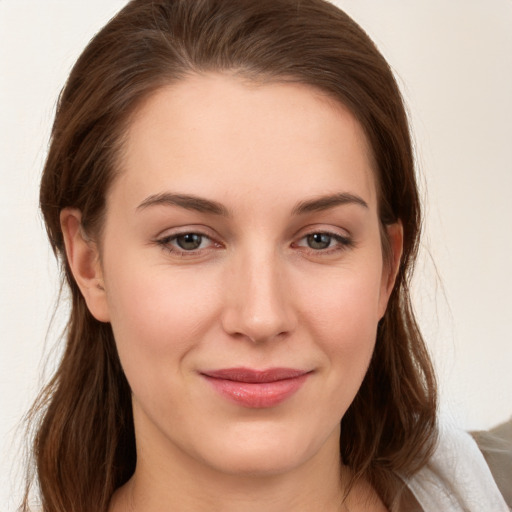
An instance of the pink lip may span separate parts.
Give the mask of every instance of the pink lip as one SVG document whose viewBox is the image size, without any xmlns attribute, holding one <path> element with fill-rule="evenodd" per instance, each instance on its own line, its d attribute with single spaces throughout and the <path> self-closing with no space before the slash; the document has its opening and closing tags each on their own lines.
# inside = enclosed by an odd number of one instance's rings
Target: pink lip
<svg viewBox="0 0 512 512">
<path fill-rule="evenodd" d="M 218 370 L 202 372 L 202 376 L 212 385 L 215 390 L 228 399 L 242 406 L 253 408 L 264 408 L 276 406 L 290 397 L 300 389 L 309 375 L 308 371 L 286 368 L 275 368 L 264 370 L 255 370 L 244 368 L 231 368 Z"/>
</svg>

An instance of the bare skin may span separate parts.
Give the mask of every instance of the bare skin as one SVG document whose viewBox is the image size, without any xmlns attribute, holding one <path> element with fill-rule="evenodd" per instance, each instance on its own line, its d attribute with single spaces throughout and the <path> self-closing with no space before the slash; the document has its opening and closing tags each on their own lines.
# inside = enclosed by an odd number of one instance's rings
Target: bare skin
<svg viewBox="0 0 512 512">
<path fill-rule="evenodd" d="M 390 262 L 384 262 L 372 163 L 364 133 L 347 108 L 300 84 L 253 84 L 225 74 L 195 76 L 154 93 L 140 108 L 129 126 L 119 175 L 108 194 L 106 219 L 100 246 L 81 235 L 79 211 L 64 210 L 61 219 L 70 265 L 90 310 L 99 321 L 111 322 L 122 366 L 132 389 L 137 453 L 136 473 L 114 496 L 109 512 L 194 512 L 383 511 L 387 510 L 368 482 L 358 482 L 343 503 L 350 470 L 339 463 L 339 423 L 362 383 L 374 348 L 377 324 L 384 314 L 401 253 L 402 233 L 400 224 L 387 227 L 393 255 Z M 237 368 L 263 373 L 284 367 L 301 373 L 300 382 L 278 400 L 272 383 L 242 399 L 229 382 L 227 395 L 211 372 Z"/>
</svg>

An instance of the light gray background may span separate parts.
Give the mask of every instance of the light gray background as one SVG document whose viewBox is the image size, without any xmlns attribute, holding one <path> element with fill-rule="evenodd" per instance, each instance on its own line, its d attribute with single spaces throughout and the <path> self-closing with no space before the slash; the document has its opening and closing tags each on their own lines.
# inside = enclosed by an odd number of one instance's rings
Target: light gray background
<svg viewBox="0 0 512 512">
<path fill-rule="evenodd" d="M 338 0 L 339 4 L 366 29 L 394 68 L 409 106 L 415 139 L 426 215 L 424 244 L 415 282 L 415 298 L 420 322 L 435 360 L 440 384 L 442 413 L 460 426 L 470 429 L 488 428 L 512 415 L 512 4 L 512 0 Z M 52 351 L 65 317 L 65 306 L 57 313 L 53 328 L 47 331 L 58 292 L 56 266 L 47 244 L 37 207 L 38 185 L 57 96 L 75 59 L 93 34 L 126 2 L 119 0 L 0 0 L 0 234 L 2 246 L 0 257 L 0 511 L 14 511 L 16 488 L 20 483 L 21 440 L 17 427 L 41 384 L 45 358 L 50 357 L 46 372 L 50 371 L 58 349 Z"/>
</svg>

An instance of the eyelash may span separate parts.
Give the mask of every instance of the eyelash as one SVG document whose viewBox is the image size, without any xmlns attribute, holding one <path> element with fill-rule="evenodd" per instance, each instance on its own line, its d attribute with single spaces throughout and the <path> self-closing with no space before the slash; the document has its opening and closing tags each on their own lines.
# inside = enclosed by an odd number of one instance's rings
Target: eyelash
<svg viewBox="0 0 512 512">
<path fill-rule="evenodd" d="M 323 249 L 316 249 L 306 246 L 302 246 L 297 243 L 292 244 L 296 247 L 302 247 L 311 254 L 316 255 L 329 255 L 350 249 L 355 245 L 352 238 L 332 232 L 319 230 L 308 233 L 301 237 L 299 241 L 306 240 L 310 237 L 317 235 L 326 236 L 330 239 L 329 243 L 336 242 L 334 245 Z"/>
<path fill-rule="evenodd" d="M 212 247 L 194 249 L 188 250 L 172 245 L 177 239 L 189 235 L 201 237 L 201 245 L 205 239 L 210 241 L 210 243 L 214 245 L 213 249 L 222 247 L 222 244 L 214 240 L 208 235 L 199 231 L 185 231 L 169 235 L 154 241 L 166 251 L 174 255 L 181 257 L 195 257 L 203 255 L 212 249 Z M 299 241 L 306 240 L 310 237 L 317 235 L 323 235 L 329 237 L 329 244 L 333 241 L 337 242 L 334 246 L 330 246 L 323 249 L 316 249 L 306 246 L 300 245 L 297 241 L 292 244 L 293 247 L 300 247 L 311 255 L 327 255 L 344 251 L 354 247 L 355 243 L 350 237 L 327 231 L 320 230 L 318 231 L 313 231 L 302 236 Z"/>
<path fill-rule="evenodd" d="M 156 240 L 156 243 L 162 247 L 166 251 L 174 255 L 182 257 L 190 257 L 199 256 L 212 249 L 211 247 L 200 249 L 187 250 L 171 244 L 179 238 L 189 235 L 195 235 L 201 238 L 201 245 L 205 239 L 210 241 L 210 242 L 218 247 L 222 247 L 222 244 L 216 242 L 208 235 L 199 231 L 185 231 L 172 234 Z"/>
</svg>

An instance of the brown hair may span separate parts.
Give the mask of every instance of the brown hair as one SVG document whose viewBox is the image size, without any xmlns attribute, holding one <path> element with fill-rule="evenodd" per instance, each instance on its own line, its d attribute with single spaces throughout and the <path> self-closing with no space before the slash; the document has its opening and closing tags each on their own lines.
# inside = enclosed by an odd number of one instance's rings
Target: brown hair
<svg viewBox="0 0 512 512">
<path fill-rule="evenodd" d="M 111 327 L 92 318 L 71 273 L 65 254 L 58 214 L 68 206 L 81 210 L 84 230 L 91 236 L 100 236 L 107 192 L 116 174 L 116 162 L 130 117 L 140 103 L 159 87 L 179 80 L 192 73 L 227 70 L 255 80 L 294 81 L 317 87 L 348 107 L 362 124 L 372 149 L 379 195 L 379 214 L 382 227 L 399 220 L 404 224 L 404 248 L 396 282 L 384 319 L 379 323 L 375 353 L 361 388 L 341 422 L 340 457 L 359 476 L 367 477 L 388 504 L 392 501 L 390 482 L 394 474 L 410 475 L 426 463 L 435 441 L 436 399 L 434 372 L 411 308 L 408 285 L 417 250 L 420 227 L 420 211 L 409 131 L 402 100 L 389 66 L 364 31 L 342 11 L 323 0 L 133 0 L 96 35 L 79 58 L 60 97 L 41 186 L 40 202 L 50 241 L 63 266 L 64 276 L 71 290 L 72 303 L 65 350 L 59 367 L 33 408 L 32 417 L 38 424 L 33 447 L 43 512 L 104 512 L 114 491 L 132 476 L 136 461 L 130 390 L 118 358 Z M 28 510 L 28 497 L 23 508 Z"/>
</svg>

